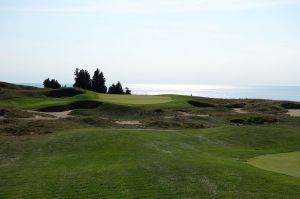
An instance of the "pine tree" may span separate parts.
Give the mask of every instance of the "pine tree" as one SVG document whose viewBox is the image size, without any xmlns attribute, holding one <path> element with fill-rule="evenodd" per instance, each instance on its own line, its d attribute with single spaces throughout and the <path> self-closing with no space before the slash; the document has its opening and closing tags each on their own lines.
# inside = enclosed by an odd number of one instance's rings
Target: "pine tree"
<svg viewBox="0 0 300 199">
<path fill-rule="evenodd" d="M 99 72 L 101 71 L 97 68 L 97 69 L 94 73 L 94 75 L 92 79 L 92 90 L 96 92 L 102 93 L 106 93 L 107 92 L 107 88 L 105 84 L 106 79 L 105 78 L 103 72 Z"/>
<path fill-rule="evenodd" d="M 60 83 L 56 80 L 54 79 L 50 80 L 48 77 L 46 80 L 44 80 L 43 84 L 45 88 L 51 88 L 56 89 L 61 88 L 61 87 Z"/>
<path fill-rule="evenodd" d="M 127 95 L 131 95 L 131 91 L 127 86 L 125 89 L 125 94 Z"/>
<path fill-rule="evenodd" d="M 84 69 L 79 70 L 77 67 L 74 74 L 75 75 L 75 79 L 74 77 L 75 82 L 73 86 L 76 87 L 85 89 L 90 90 L 91 90 L 91 79 L 88 71 L 86 70 L 82 70 Z"/>
<path fill-rule="evenodd" d="M 118 80 L 117 84 L 112 84 L 109 89 L 108 93 L 111 94 L 125 94 L 121 84 Z"/>
<path fill-rule="evenodd" d="M 115 86 L 116 88 L 115 84 L 112 84 L 109 88 L 108 93 L 111 94 L 115 94 L 115 89 L 116 91 Z"/>
<path fill-rule="evenodd" d="M 48 78 L 46 79 L 45 79 L 43 83 L 45 89 L 46 88 L 50 88 L 50 79 Z"/>
</svg>

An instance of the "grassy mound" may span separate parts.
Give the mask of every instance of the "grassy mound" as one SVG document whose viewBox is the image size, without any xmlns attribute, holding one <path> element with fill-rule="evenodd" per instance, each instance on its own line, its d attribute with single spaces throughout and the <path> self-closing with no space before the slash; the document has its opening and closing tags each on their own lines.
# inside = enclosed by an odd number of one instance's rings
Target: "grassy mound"
<svg viewBox="0 0 300 199">
<path fill-rule="evenodd" d="M 39 109 L 36 111 L 47 112 L 60 112 L 69 110 L 80 109 L 93 109 L 98 107 L 102 105 L 103 104 L 102 102 L 92 101 L 77 101 L 70 104 L 57 106 L 51 106 Z"/>
<path fill-rule="evenodd" d="M 300 179 L 300 152 L 293 152 L 289 153 L 283 153 L 279 154 L 265 155 L 256 157 L 249 160 L 248 163 L 256 167 L 266 170 L 284 174 L 292 176 L 299 177 Z"/>
<path fill-rule="evenodd" d="M 81 90 L 73 88 L 61 88 L 63 89 L 59 89 L 48 91 L 47 91 L 45 95 L 49 97 L 57 98 L 72 97 L 78 95 L 83 94 L 85 93 Z"/>
<path fill-rule="evenodd" d="M 0 146 L 0 198 L 7 198 L 144 198 L 271 198 L 293 198 L 300 194 L 299 184 L 300 179 L 268 172 L 251 166 L 244 163 L 249 158 L 268 153 L 278 153 L 296 149 L 299 145 L 299 130 L 249 127 L 224 127 L 208 129 L 176 131 L 172 132 L 114 129 L 80 129 L 44 135 L 29 139 L 11 137 L 5 138 Z"/>
<path fill-rule="evenodd" d="M 30 86 L 18 85 L 4 82 L 0 82 L 0 89 L 2 88 L 7 89 L 11 89 L 20 90 L 22 89 L 27 90 L 38 89 L 38 88 Z"/>
</svg>

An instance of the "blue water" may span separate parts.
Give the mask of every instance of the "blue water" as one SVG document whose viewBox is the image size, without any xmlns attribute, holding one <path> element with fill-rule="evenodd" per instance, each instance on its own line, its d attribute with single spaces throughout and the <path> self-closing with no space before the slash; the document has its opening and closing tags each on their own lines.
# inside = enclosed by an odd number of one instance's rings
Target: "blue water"
<svg viewBox="0 0 300 199">
<path fill-rule="evenodd" d="M 157 84 L 127 84 L 127 86 L 132 90 L 133 94 L 153 95 L 162 94 L 175 94 L 188 95 L 208 97 L 217 98 L 235 98 L 262 99 L 285 100 L 300 101 L 300 86 L 235 86 L 201 85 L 191 85 Z M 42 84 L 25 84 L 28 85 L 42 87 Z M 73 86 L 70 84 L 65 84 L 68 86 Z"/>
</svg>

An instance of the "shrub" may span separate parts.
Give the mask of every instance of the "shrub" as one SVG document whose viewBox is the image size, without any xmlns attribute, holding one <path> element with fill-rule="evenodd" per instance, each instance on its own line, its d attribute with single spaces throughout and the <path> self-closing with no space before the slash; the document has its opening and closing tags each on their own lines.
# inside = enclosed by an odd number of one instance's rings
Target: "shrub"
<svg viewBox="0 0 300 199">
<path fill-rule="evenodd" d="M 245 104 L 243 103 L 238 103 L 234 104 L 228 104 L 223 107 L 230 108 L 244 108 L 245 106 Z"/>
<path fill-rule="evenodd" d="M 245 120 L 241 119 L 234 119 L 230 120 L 231 123 L 240 124 L 244 124 L 245 122 Z"/>
<path fill-rule="evenodd" d="M 285 102 L 281 104 L 282 107 L 286 109 L 300 109 L 300 103 L 286 102 Z"/>
</svg>

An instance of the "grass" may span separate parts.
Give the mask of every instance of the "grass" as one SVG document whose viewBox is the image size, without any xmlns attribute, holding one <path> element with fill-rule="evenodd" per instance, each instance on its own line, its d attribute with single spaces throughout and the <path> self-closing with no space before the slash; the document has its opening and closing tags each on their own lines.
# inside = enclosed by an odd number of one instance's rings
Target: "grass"
<svg viewBox="0 0 300 199">
<path fill-rule="evenodd" d="M 5 137 L 1 138 L 0 152 L 1 156 L 0 173 L 0 198 L 6 198 L 273 198 L 296 198 L 300 193 L 300 179 L 266 171 L 247 165 L 247 159 L 253 157 L 264 154 L 291 151 L 299 149 L 300 129 L 284 129 L 246 126 L 244 127 L 222 127 L 198 130 L 184 130 L 172 132 L 112 129 L 80 129 L 40 136 L 34 136 L 29 139 Z"/>
<path fill-rule="evenodd" d="M 156 104 L 160 104 L 170 102 L 172 101 L 172 98 L 167 96 L 153 96 L 135 95 L 117 95 L 103 94 L 99 94 L 99 100 L 103 102 L 114 103 L 114 104 L 133 105 L 141 105 Z"/>
<path fill-rule="evenodd" d="M 256 167 L 270 171 L 276 172 L 292 176 L 299 177 L 300 177 L 300 153 L 299 151 L 297 152 L 285 153 L 277 154 L 265 155 L 256 157 L 249 160 L 249 164 L 250 164 Z"/>
<path fill-rule="evenodd" d="M 299 162 L 300 118 L 290 117 L 285 114 L 287 110 L 280 106 L 282 102 L 269 100 L 217 99 L 175 95 L 145 96 L 132 96 L 99 94 L 85 90 L 82 94 L 70 97 L 63 90 L 35 89 L 4 83 L 0 84 L 0 198 L 246 198 L 297 198 L 300 194 Z M 71 118 L 52 120 L 27 120 L 21 118 L 34 116 L 22 109 L 37 109 L 61 105 L 68 105 L 78 101 L 90 101 L 88 100 L 105 102 L 97 108 L 73 110 Z M 142 126 L 118 125 L 115 121 L 139 120 Z M 242 106 L 250 113 L 244 114 L 236 113 L 229 107 Z M 233 125 L 232 120 L 249 120 L 253 122 Z M 177 131 L 166 131 L 148 130 L 157 128 L 172 129 Z M 52 91 L 61 98 L 55 98 L 47 96 Z M 260 163 L 259 168 L 247 163 Z M 276 172 L 271 172 L 271 168 L 276 167 Z M 198 114 L 207 116 L 198 118 Z M 210 107 L 202 106 L 210 103 Z M 263 120 L 275 122 L 259 122 Z"/>
<path fill-rule="evenodd" d="M 20 93 L 17 89 L 12 95 L 13 97 L 8 96 L 6 99 L 0 99 L 0 107 L 7 107 L 27 109 L 38 109 L 50 106 L 66 105 L 79 100 L 92 100 L 104 102 L 109 103 L 124 105 L 141 105 L 160 104 L 170 102 L 172 101 L 172 98 L 167 96 L 153 96 L 131 95 L 117 95 L 103 94 L 99 94 L 86 90 L 84 94 L 78 95 L 72 97 L 58 98 L 54 98 L 48 97 L 41 92 L 43 92 L 42 88 L 38 94 L 36 90 L 32 91 L 28 91 L 25 96 L 19 96 Z M 38 96 L 30 97 L 30 96 L 31 92 Z"/>
</svg>

